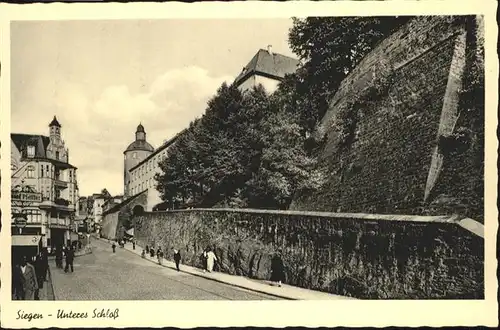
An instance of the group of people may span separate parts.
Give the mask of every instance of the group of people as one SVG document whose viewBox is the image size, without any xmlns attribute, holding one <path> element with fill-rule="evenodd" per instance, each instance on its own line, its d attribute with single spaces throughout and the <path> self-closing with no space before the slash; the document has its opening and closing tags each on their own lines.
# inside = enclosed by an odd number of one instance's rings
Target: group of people
<svg viewBox="0 0 500 330">
<path fill-rule="evenodd" d="M 64 269 L 66 273 L 70 270 L 74 273 L 74 268 L 73 263 L 75 255 L 75 250 L 73 245 L 68 246 L 70 247 L 63 246 L 62 248 L 56 248 L 55 253 L 55 255 L 56 267 L 62 269 L 63 267 L 63 259 L 65 259 L 66 263 Z"/>
<path fill-rule="evenodd" d="M 126 241 L 123 238 L 119 240 L 117 239 L 115 239 L 112 243 L 112 248 L 114 254 L 116 251 L 116 243 L 122 248 L 126 247 L 125 246 Z M 135 250 L 135 240 L 132 240 L 133 250 Z"/>
<path fill-rule="evenodd" d="M 14 300 L 40 300 L 40 289 L 42 289 L 44 284 L 47 280 L 48 266 L 48 254 L 47 249 L 42 249 L 36 256 L 30 257 L 24 254 L 12 269 L 12 294 Z"/>
<path fill-rule="evenodd" d="M 271 261 L 271 276 L 270 280 L 279 286 L 281 286 L 283 281 L 285 281 L 285 274 L 283 261 L 281 257 L 281 252 L 274 255 Z M 215 264 L 218 260 L 212 248 L 208 247 L 203 252 L 201 256 L 203 269 L 203 272 L 213 272 Z M 161 247 L 159 247 L 155 250 L 154 246 L 150 247 L 148 245 L 142 250 L 141 257 L 145 259 L 148 254 L 152 259 L 156 256 L 159 265 L 163 265 L 163 259 L 165 255 Z M 177 271 L 180 271 L 181 254 L 178 249 L 173 248 L 173 257 Z M 112 247 L 114 253 L 116 247 L 115 243 L 113 241 Z M 135 241 L 133 241 L 134 248 L 135 250 Z M 122 246 L 123 239 L 119 245 Z"/>
<path fill-rule="evenodd" d="M 141 255 L 144 259 L 148 253 L 152 259 L 156 256 L 158 260 L 158 264 L 161 265 L 163 264 L 163 258 L 166 256 L 160 246 L 155 252 L 154 246 L 150 248 L 147 244 L 146 246 L 141 253 Z M 178 271 L 180 271 L 180 265 L 181 257 L 180 250 L 174 249 L 173 247 L 173 258 L 176 265 L 177 272 Z"/>
<path fill-rule="evenodd" d="M 217 260 L 217 258 L 215 254 L 209 246 L 208 248 L 207 248 L 203 251 L 202 255 L 203 271 L 206 272 L 206 271 L 211 272 L 213 271 L 215 263 Z"/>
</svg>

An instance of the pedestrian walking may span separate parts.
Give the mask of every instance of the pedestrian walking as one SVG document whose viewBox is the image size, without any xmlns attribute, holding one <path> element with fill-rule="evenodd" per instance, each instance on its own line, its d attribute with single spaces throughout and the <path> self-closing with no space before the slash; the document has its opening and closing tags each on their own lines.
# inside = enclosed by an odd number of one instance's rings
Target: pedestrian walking
<svg viewBox="0 0 500 330">
<path fill-rule="evenodd" d="M 45 270 L 44 272 L 45 264 L 43 259 L 43 255 L 42 251 L 40 251 L 35 258 L 34 266 L 37 279 L 38 287 L 38 288 L 42 290 L 45 279 Z"/>
<path fill-rule="evenodd" d="M 63 247 L 59 246 L 55 248 L 56 262 L 56 267 L 58 268 L 62 268 L 62 263 L 63 253 L 62 248 Z"/>
<path fill-rule="evenodd" d="M 163 253 L 162 249 L 160 248 L 162 247 L 158 247 L 157 254 L 156 252 L 157 256 L 157 257 L 159 265 L 162 265 Z"/>
<path fill-rule="evenodd" d="M 149 254 L 149 247 L 150 246 L 146 245 L 145 250 L 145 254 Z"/>
<path fill-rule="evenodd" d="M 203 272 L 206 272 L 207 268 L 207 257 L 208 257 L 207 253 L 207 249 L 205 249 L 202 254 L 201 257 L 202 264 L 203 270 Z"/>
<path fill-rule="evenodd" d="M 146 253 L 144 249 L 143 248 L 141 255 L 142 258 L 145 258 L 146 257 Z"/>
<path fill-rule="evenodd" d="M 179 250 L 174 249 L 174 259 L 177 271 L 180 271 L 180 267 L 179 267 L 181 259 L 181 255 Z"/>
<path fill-rule="evenodd" d="M 207 262 L 207 270 L 208 272 L 212 272 L 214 267 L 214 265 L 217 260 L 217 258 L 214 252 L 209 248 L 207 252 L 207 258 L 206 256 Z"/>
<path fill-rule="evenodd" d="M 71 269 L 72 274 L 74 271 L 73 263 L 74 257 L 74 252 L 73 248 L 71 248 L 67 250 L 66 255 L 66 260 L 65 273 L 66 273 Z"/>
<path fill-rule="evenodd" d="M 24 300 L 24 289 L 23 287 L 24 281 L 19 260 L 18 259 L 16 263 L 12 268 L 12 299 L 15 300 Z"/>
<path fill-rule="evenodd" d="M 132 240 L 133 250 L 135 250 L 135 246 L 136 246 L 135 240 Z"/>
<path fill-rule="evenodd" d="M 120 242 L 120 247 L 123 248 L 124 248 L 125 242 L 122 238 Z"/>
<path fill-rule="evenodd" d="M 284 267 L 281 255 L 281 252 L 277 252 L 273 257 L 271 261 L 271 278 L 270 280 L 275 283 L 276 283 L 280 288 L 282 283 L 285 279 Z"/>
<path fill-rule="evenodd" d="M 20 291 L 18 295 L 21 299 L 19 300 L 35 300 L 35 295 L 38 289 L 38 286 L 35 269 L 28 261 L 28 257 L 23 255 L 21 262 L 16 271 L 18 278 L 19 276 L 20 284 L 18 284 Z"/>
<path fill-rule="evenodd" d="M 115 253 L 116 247 L 115 243 L 113 241 L 112 246 L 113 253 Z"/>
<path fill-rule="evenodd" d="M 42 265 L 43 263 L 42 277 L 45 282 L 48 281 L 47 277 L 49 265 L 48 262 L 48 252 L 47 248 L 44 248 L 42 251 Z"/>
<path fill-rule="evenodd" d="M 150 250 L 150 254 L 151 258 L 154 258 L 155 254 L 154 246 L 152 246 Z"/>
</svg>

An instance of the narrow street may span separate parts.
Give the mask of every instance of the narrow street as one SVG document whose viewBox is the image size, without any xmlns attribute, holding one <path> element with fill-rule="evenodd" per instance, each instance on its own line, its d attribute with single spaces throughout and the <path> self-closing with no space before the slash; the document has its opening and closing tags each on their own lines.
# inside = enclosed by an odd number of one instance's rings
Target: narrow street
<svg viewBox="0 0 500 330">
<path fill-rule="evenodd" d="M 93 240 L 93 254 L 76 257 L 74 263 L 75 272 L 66 274 L 63 270 L 56 268 L 54 260 L 50 262 L 54 291 L 56 300 L 272 300 L 277 298 L 227 285 L 159 266 L 123 249 L 117 248 L 113 255 L 110 245 L 101 241 Z"/>
</svg>

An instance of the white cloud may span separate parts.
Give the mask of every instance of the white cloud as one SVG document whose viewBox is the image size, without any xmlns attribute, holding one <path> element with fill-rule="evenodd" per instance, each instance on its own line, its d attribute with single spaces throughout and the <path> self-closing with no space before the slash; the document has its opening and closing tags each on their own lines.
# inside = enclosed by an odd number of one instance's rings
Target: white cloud
<svg viewBox="0 0 500 330">
<path fill-rule="evenodd" d="M 83 92 L 83 87 L 73 84 L 64 84 L 55 97 L 55 104 L 60 122 L 63 126 L 63 136 L 70 151 L 70 161 L 79 168 L 80 195 L 86 195 L 99 191 L 105 187 L 113 194 L 123 193 L 123 151 L 133 140 L 136 127 L 140 121 L 145 126 L 149 142 L 155 147 L 187 126 L 190 121 L 204 113 L 208 99 L 214 95 L 217 89 L 224 81 L 231 82 L 233 78 L 228 76 L 212 77 L 208 71 L 197 67 L 187 67 L 166 72 L 152 82 L 147 92 L 132 94 L 127 86 L 111 86 L 105 89 L 96 100 L 90 100 Z"/>
</svg>

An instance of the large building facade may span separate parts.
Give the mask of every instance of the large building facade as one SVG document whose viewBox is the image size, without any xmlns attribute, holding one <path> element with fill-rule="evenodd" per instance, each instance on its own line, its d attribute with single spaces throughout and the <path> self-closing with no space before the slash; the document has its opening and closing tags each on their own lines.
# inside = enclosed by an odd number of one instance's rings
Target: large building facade
<svg viewBox="0 0 500 330">
<path fill-rule="evenodd" d="M 33 235 L 41 237 L 42 246 L 54 247 L 69 243 L 71 237 L 72 225 L 78 211 L 79 197 L 77 179 L 77 168 L 69 163 L 69 153 L 61 136 L 61 125 L 55 117 L 49 125 L 49 136 L 26 134 L 11 134 L 11 172 L 12 198 L 11 205 L 13 221 L 12 226 L 12 235 Z"/>
</svg>

